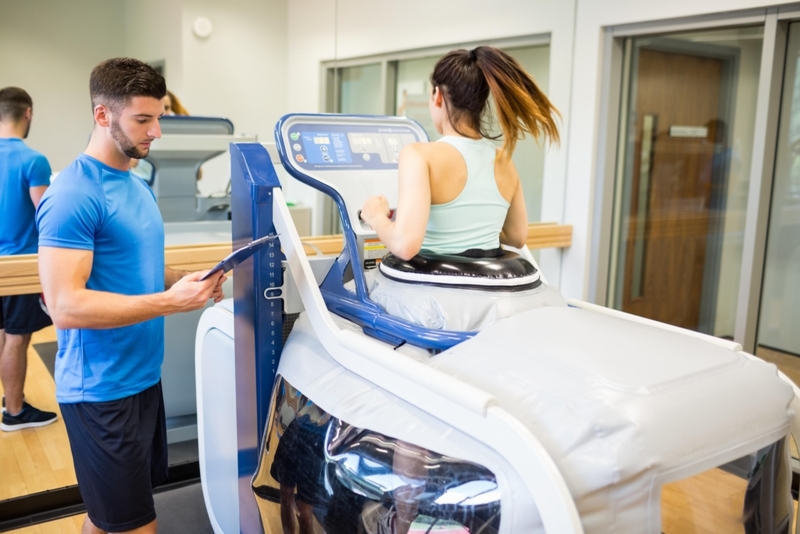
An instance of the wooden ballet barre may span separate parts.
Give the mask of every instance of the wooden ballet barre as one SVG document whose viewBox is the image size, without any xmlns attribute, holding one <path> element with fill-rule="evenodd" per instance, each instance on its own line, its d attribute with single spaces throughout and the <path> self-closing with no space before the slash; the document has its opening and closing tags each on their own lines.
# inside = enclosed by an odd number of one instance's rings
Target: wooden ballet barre
<svg viewBox="0 0 800 534">
<path fill-rule="evenodd" d="M 568 248 L 572 242 L 572 226 L 553 223 L 530 223 L 528 231 L 527 246 L 531 249 L 554 248 Z M 343 249 L 343 239 L 341 234 L 335 235 L 307 237 L 300 237 L 305 247 L 305 252 L 309 255 L 315 255 L 316 251 L 311 245 L 317 246 L 323 254 L 338 254 Z"/>
<path fill-rule="evenodd" d="M 0 296 L 35 293 L 42 292 L 38 274 L 38 257 L 35 253 L 26 255 L 0 256 Z M 190 245 L 179 245 L 165 247 L 165 263 L 173 268 L 191 271 L 201 270 L 210 268 L 232 251 L 231 243 L 212 243 L 214 244 Z"/>
<path fill-rule="evenodd" d="M 26 255 L 0 256 L 0 296 L 5 296 L 22 294 L 37 293 L 41 292 L 41 287 L 39 282 L 37 258 L 37 254 L 28 254 Z"/>
<path fill-rule="evenodd" d="M 38 274 L 37 254 L 0 256 L 0 296 L 36 293 L 42 292 Z M 232 251 L 231 243 L 212 243 L 199 245 L 177 245 L 165 247 L 165 264 L 171 267 L 189 271 L 209 269 Z M 572 236 L 572 226 L 553 223 L 534 223 L 529 226 L 527 244 L 530 249 L 555 248 L 565 248 L 571 246 Z M 315 246 L 324 254 L 338 254 L 343 248 L 342 234 L 335 235 L 302 237 L 307 255 L 316 255 Z"/>
</svg>

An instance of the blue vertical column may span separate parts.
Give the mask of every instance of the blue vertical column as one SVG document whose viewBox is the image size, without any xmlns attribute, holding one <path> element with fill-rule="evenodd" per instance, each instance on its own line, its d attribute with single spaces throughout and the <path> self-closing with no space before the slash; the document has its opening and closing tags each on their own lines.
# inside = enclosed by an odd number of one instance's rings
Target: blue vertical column
<svg viewBox="0 0 800 534">
<path fill-rule="evenodd" d="M 240 531 L 247 534 L 261 532 L 261 523 L 251 485 L 251 479 L 257 467 L 260 438 L 263 434 L 282 344 L 283 306 L 282 299 L 270 298 L 282 284 L 280 243 L 276 240 L 234 269 L 234 279 L 236 408 L 238 455 L 238 479 Z M 257 238 L 275 233 L 273 218 L 273 190 L 280 186 L 273 164 L 265 148 L 257 143 L 231 144 L 232 232 L 234 250 Z"/>
</svg>

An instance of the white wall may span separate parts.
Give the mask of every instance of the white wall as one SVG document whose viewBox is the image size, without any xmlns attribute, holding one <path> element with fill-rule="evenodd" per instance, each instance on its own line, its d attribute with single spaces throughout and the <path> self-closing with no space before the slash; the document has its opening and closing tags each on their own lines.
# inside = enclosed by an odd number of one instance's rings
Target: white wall
<svg viewBox="0 0 800 534">
<path fill-rule="evenodd" d="M 183 92 L 183 63 L 182 34 L 183 0 L 166 1 L 160 0 L 124 0 L 125 9 L 124 14 L 125 25 L 124 54 L 148 62 L 165 61 L 164 75 L 169 89 L 180 96 Z"/>
<path fill-rule="evenodd" d="M 287 89 L 286 74 L 287 41 L 286 22 L 287 0 L 230 0 L 223 2 L 212 0 L 184 0 L 181 32 L 183 56 L 183 87 L 178 95 L 191 114 L 228 117 L 233 123 L 237 134 L 245 133 L 257 135 L 260 141 L 272 142 L 274 125 L 286 111 Z M 202 180 L 197 184 L 201 194 L 210 194 L 224 190 L 230 178 L 229 155 L 226 153 L 204 165 Z M 192 24 L 198 16 L 207 17 L 213 23 L 213 34 L 202 40 L 192 33 Z"/>
<path fill-rule="evenodd" d="M 28 144 L 46 154 L 55 172 L 66 166 L 84 149 L 91 131 L 92 119 L 88 90 L 89 75 L 95 65 L 109 57 L 130 56 L 149 62 L 164 60 L 167 84 L 194 115 L 226 116 L 232 120 L 238 133 L 255 133 L 263 140 L 272 140 L 274 124 L 287 110 L 287 0 L 230 0 L 224 3 L 207 0 L 83 0 L 66 2 L 59 0 L 3 0 L 0 15 L 0 87 L 14 85 L 24 87 L 34 99 L 34 119 Z M 200 188 L 217 191 L 227 179 L 227 164 L 205 174 Z M 202 40 L 193 35 L 190 24 L 200 15 L 210 18 L 215 30 L 209 38 Z"/>
<path fill-rule="evenodd" d="M 274 124 L 286 112 L 287 90 L 286 72 L 287 60 L 287 0 L 230 0 L 223 3 L 211 0 L 126 0 L 126 53 L 145 61 L 165 60 L 165 75 L 169 89 L 177 95 L 192 115 L 219 116 L 228 118 L 233 122 L 236 133 L 256 134 L 261 141 L 272 141 Z M 229 157 L 225 154 L 205 164 L 198 187 L 201 194 L 210 194 L 224 190 L 229 179 Z M 213 33 L 207 38 L 197 38 L 191 29 L 195 19 L 202 16 L 209 19 L 213 26 Z"/>
<path fill-rule="evenodd" d="M 96 64 L 107 58 L 122 55 L 124 50 L 124 7 L 122 3 L 104 0 L 83 0 L 79 2 L 65 2 L 61 0 L 3 0 L 0 9 L 0 87 L 19 86 L 28 91 L 34 102 L 34 117 L 27 144 L 46 155 L 55 173 L 64 168 L 85 148 L 93 125 L 88 87 L 90 73 Z"/>
<path fill-rule="evenodd" d="M 183 56 L 183 84 L 179 97 L 193 115 L 223 116 L 233 120 L 237 133 L 257 133 L 262 141 L 273 140 L 273 126 L 287 110 L 287 0 L 228 0 L 222 3 L 215 0 L 184 0 L 181 32 Z M 208 17 L 213 25 L 213 34 L 205 39 L 196 38 L 190 27 L 198 16 Z"/>
</svg>

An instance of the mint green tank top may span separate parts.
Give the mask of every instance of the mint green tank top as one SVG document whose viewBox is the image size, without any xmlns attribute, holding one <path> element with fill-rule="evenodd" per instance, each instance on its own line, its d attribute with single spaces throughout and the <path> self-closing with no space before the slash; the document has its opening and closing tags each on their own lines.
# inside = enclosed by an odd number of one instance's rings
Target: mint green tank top
<svg viewBox="0 0 800 534">
<path fill-rule="evenodd" d="M 464 188 L 457 198 L 447 203 L 430 206 L 430 214 L 422 249 L 439 254 L 455 254 L 470 249 L 494 249 L 500 246 L 499 238 L 510 204 L 502 197 L 496 183 L 494 171 L 496 152 L 495 146 L 487 139 L 477 140 L 453 136 L 445 136 L 437 141 L 447 143 L 455 147 L 461 154 L 466 162 L 467 178 Z"/>
</svg>

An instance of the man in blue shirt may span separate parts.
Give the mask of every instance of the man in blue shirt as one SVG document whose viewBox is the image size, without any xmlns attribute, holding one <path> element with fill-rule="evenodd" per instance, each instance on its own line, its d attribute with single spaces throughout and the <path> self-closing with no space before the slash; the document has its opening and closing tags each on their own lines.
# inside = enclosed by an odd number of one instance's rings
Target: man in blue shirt
<svg viewBox="0 0 800 534">
<path fill-rule="evenodd" d="M 71 445 L 79 488 L 88 512 L 82 532 L 156 532 L 156 517 L 151 489 L 167 476 L 166 429 L 160 375 L 164 354 L 163 315 L 199 309 L 210 299 L 222 300 L 221 286 L 226 277 L 220 273 L 200 282 L 203 272 L 187 273 L 164 266 L 164 227 L 154 196 L 144 181 L 130 174 L 131 158 L 146 158 L 152 141 L 161 136 L 159 121 L 165 110 L 161 100 L 167 91 L 163 77 L 146 64 L 130 58 L 105 60 L 91 72 L 90 89 L 95 124 L 87 150 L 62 172 L 46 192 L 36 214 L 39 234 L 39 272 L 51 316 L 58 330 L 59 350 L 56 359 L 56 392 Z"/>
<path fill-rule="evenodd" d="M 47 159 L 41 154 L 27 147 L 23 140 L 28 134 L 32 118 L 32 99 L 25 90 L 15 87 L 0 88 L 0 255 L 36 254 L 38 245 L 38 235 L 34 219 L 36 207 L 50 182 L 51 170 Z M 27 367 L 27 353 L 32 333 L 52 324 L 41 304 L 39 294 L 0 296 L 0 379 L 3 385 L 3 411 L 0 429 L 10 431 L 47 425 L 56 421 L 56 413 L 42 411 L 25 402 L 23 393 Z"/>
</svg>

